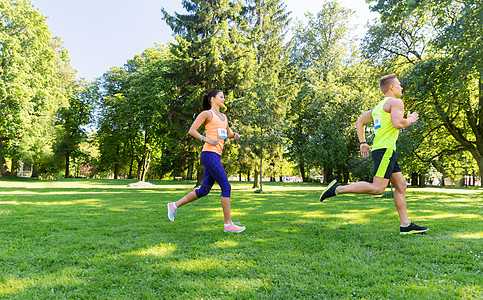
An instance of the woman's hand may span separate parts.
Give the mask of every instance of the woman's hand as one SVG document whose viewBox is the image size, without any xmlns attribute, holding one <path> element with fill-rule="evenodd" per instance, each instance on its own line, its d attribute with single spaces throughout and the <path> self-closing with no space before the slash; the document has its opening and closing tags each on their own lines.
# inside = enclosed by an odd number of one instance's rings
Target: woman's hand
<svg viewBox="0 0 483 300">
<path fill-rule="evenodd" d="M 204 138 L 204 141 L 211 145 L 216 146 L 218 145 L 219 141 L 216 139 L 210 139 Z"/>
<path fill-rule="evenodd" d="M 240 137 L 240 135 L 236 132 L 235 131 L 233 138 L 235 139 L 239 139 Z"/>
</svg>

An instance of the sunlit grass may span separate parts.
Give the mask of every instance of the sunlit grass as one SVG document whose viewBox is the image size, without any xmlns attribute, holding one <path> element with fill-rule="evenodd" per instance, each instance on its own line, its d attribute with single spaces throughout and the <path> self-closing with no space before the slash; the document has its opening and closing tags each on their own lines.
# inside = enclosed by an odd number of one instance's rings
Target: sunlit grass
<svg viewBox="0 0 483 300">
<path fill-rule="evenodd" d="M 392 200 L 374 196 L 343 195 L 319 203 L 318 198 L 324 187 L 318 184 L 264 183 L 264 193 L 255 193 L 250 182 L 232 183 L 232 218 L 248 227 L 243 234 L 223 233 L 223 215 L 220 203 L 220 189 L 216 185 L 211 194 L 180 209 L 174 223 L 167 221 L 166 203 L 179 199 L 194 187 L 194 181 L 154 181 L 155 186 L 146 188 L 128 188 L 129 180 L 70 180 L 49 181 L 2 179 L 0 185 L 0 298 L 23 299 L 322 299 L 377 299 L 475 299 L 483 297 L 482 262 L 483 189 L 409 189 L 407 206 L 411 220 L 431 229 L 425 235 L 399 236 L 397 214 Z"/>
<path fill-rule="evenodd" d="M 456 238 L 473 239 L 483 239 L 483 231 L 478 232 L 474 233 L 456 234 L 453 236 Z"/>
</svg>

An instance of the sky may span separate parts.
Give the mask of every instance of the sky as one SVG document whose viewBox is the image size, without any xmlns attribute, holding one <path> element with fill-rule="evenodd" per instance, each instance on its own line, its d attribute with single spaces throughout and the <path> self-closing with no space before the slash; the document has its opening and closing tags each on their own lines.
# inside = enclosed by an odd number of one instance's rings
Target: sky
<svg viewBox="0 0 483 300">
<path fill-rule="evenodd" d="M 130 59 L 157 43 L 164 44 L 173 39 L 171 30 L 162 19 L 161 7 L 171 14 L 175 12 L 185 13 L 180 0 L 38 0 L 32 0 L 32 4 L 47 18 L 47 23 L 53 35 L 62 37 L 65 47 L 69 52 L 72 67 L 78 71 L 77 77 L 92 80 L 100 76 L 114 66 L 122 66 Z M 355 12 L 350 24 L 359 28 L 354 34 L 360 37 L 364 35 L 365 31 L 364 27 L 368 20 L 372 20 L 376 15 L 369 11 L 369 5 L 363 0 L 338 0 L 343 6 L 349 8 Z M 305 12 L 310 11 L 314 13 L 319 10 L 321 0 L 284 0 L 288 11 L 292 12 L 292 20 L 303 20 Z"/>
</svg>

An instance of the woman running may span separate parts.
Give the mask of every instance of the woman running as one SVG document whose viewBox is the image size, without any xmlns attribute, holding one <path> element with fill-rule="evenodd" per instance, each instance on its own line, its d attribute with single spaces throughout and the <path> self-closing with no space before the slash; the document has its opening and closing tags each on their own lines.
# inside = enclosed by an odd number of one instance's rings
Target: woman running
<svg viewBox="0 0 483 300">
<path fill-rule="evenodd" d="M 189 130 L 190 135 L 204 143 L 200 159 L 205 168 L 203 181 L 200 188 L 189 193 L 179 200 L 167 204 L 168 210 L 168 218 L 174 223 L 174 216 L 180 207 L 188 203 L 207 195 L 216 181 L 221 188 L 221 202 L 225 221 L 224 228 L 224 232 L 234 232 L 239 233 L 247 229 L 243 226 L 237 226 L 231 219 L 231 204 L 230 200 L 231 186 L 229 182 L 220 160 L 224 143 L 227 138 L 240 139 L 239 133 L 232 133 L 229 128 L 226 115 L 220 113 L 220 108 L 224 106 L 225 99 L 222 90 L 213 90 L 203 97 L 203 112 L 199 114 L 192 125 Z M 206 136 L 202 136 L 197 129 L 204 123 L 206 130 Z"/>
</svg>

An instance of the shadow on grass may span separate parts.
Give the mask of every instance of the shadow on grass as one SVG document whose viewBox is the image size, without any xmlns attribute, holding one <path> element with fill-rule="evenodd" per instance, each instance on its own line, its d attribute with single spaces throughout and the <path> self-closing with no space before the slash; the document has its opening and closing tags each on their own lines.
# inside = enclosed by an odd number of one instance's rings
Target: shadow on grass
<svg viewBox="0 0 483 300">
<path fill-rule="evenodd" d="M 431 227 L 428 234 L 409 237 L 399 237 L 397 214 L 392 200 L 368 196 L 341 196 L 318 203 L 319 190 L 278 190 L 260 194 L 242 190 L 234 191 L 232 201 L 233 220 L 242 222 L 248 229 L 239 235 L 224 233 L 219 190 L 180 209 L 173 224 L 166 218 L 166 203 L 183 197 L 189 189 L 130 189 L 113 187 L 94 188 L 25 188 L 25 193 L 16 194 L 17 188 L 0 188 L 2 195 L 0 210 L 10 211 L 0 217 L 0 283 L 0 295 L 15 298 L 133 298 L 161 299 L 184 298 L 333 298 L 338 297 L 381 298 L 396 298 L 402 294 L 415 297 L 430 294 L 432 298 L 453 298 L 464 293 L 480 295 L 477 258 L 469 253 L 481 251 L 478 227 L 481 223 L 481 201 L 478 195 L 463 195 L 455 202 L 455 195 L 446 195 L 410 193 L 407 203 L 411 218 Z M 447 204 L 463 204 L 459 208 Z"/>
</svg>

